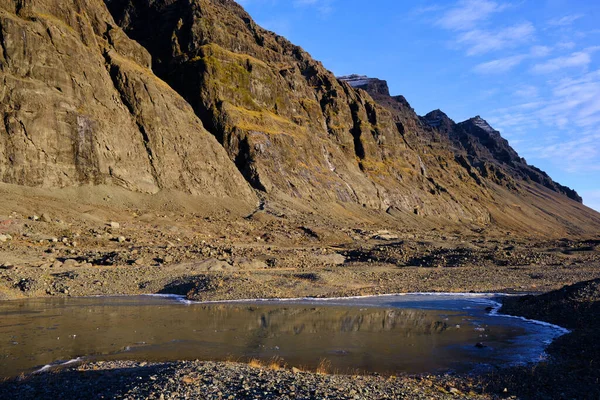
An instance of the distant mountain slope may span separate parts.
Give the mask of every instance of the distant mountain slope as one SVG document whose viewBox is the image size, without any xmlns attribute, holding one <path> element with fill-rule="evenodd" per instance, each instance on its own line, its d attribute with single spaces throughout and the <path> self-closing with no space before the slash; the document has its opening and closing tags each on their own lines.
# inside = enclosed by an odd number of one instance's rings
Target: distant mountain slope
<svg viewBox="0 0 600 400">
<path fill-rule="evenodd" d="M 434 110 L 422 118 L 417 115 L 403 96 L 391 96 L 386 81 L 359 75 L 339 77 L 353 86 L 370 94 L 377 103 L 390 111 L 399 129 L 409 146 L 417 151 L 427 168 L 438 166 L 440 157 L 448 160 L 453 158 L 471 178 L 492 195 L 491 201 L 482 199 L 490 213 L 494 225 L 532 232 L 541 232 L 554 229 L 561 231 L 566 227 L 568 232 L 594 231 L 599 221 L 598 213 L 582 205 L 580 196 L 573 190 L 553 181 L 546 173 L 533 166 L 528 165 L 510 146 L 506 140 L 484 120 L 480 116 L 457 124 L 440 110 Z"/>
<path fill-rule="evenodd" d="M 421 128 L 420 136 L 432 140 L 441 139 L 447 142 L 447 146 L 453 150 L 457 157 L 466 156 L 471 166 L 477 169 L 482 176 L 510 188 L 514 188 L 511 178 L 535 182 L 581 203 L 582 199 L 574 190 L 554 182 L 546 173 L 533 166 L 527 164 L 498 132 L 479 116 L 457 124 L 440 110 L 435 110 L 418 119 L 426 125 L 417 127 L 420 124 L 412 124 L 413 129 Z M 356 88 L 365 90 L 380 104 L 391 111 L 399 122 L 413 119 L 416 115 L 406 100 L 403 96 L 391 96 L 386 81 L 359 75 L 339 77 Z M 436 134 L 432 135 L 427 133 L 428 127 L 433 128 Z"/>
</svg>

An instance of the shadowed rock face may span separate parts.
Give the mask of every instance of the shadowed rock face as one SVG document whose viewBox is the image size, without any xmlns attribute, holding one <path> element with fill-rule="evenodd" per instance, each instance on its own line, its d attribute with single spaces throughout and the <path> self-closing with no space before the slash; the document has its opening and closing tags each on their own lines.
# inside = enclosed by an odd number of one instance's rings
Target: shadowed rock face
<svg viewBox="0 0 600 400">
<path fill-rule="evenodd" d="M 237 197 L 254 202 L 254 195 L 220 145 L 204 128 L 187 102 L 151 72 L 151 56 L 142 46 L 127 37 L 115 23 L 101 0 L 69 1 L 49 0 L 15 1 L 1 0 L 0 5 L 0 112 L 2 119 L 0 126 L 0 181 L 32 186 L 57 187 L 85 184 L 112 184 L 143 192 L 156 192 L 161 189 L 176 189 L 195 194 Z"/>
</svg>

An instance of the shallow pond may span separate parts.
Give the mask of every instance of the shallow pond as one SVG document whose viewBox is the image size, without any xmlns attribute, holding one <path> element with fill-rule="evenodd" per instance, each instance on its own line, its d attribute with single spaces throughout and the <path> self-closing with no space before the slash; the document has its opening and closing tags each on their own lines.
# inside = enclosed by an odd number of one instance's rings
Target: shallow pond
<svg viewBox="0 0 600 400">
<path fill-rule="evenodd" d="M 489 313 L 489 306 L 495 307 L 494 296 L 444 295 L 415 294 L 343 299 L 210 303 L 189 303 L 177 298 L 152 296 L 36 299 L 0 302 L 0 377 L 7 377 L 78 358 L 93 360 L 121 359 L 157 361 L 190 360 L 248 360 L 254 358 L 266 361 L 277 358 L 290 366 L 314 368 L 323 362 L 336 372 L 375 372 L 391 374 L 454 371 L 462 372 L 516 363 L 538 361 L 544 357 L 544 347 L 565 331 L 555 326 Z"/>
</svg>

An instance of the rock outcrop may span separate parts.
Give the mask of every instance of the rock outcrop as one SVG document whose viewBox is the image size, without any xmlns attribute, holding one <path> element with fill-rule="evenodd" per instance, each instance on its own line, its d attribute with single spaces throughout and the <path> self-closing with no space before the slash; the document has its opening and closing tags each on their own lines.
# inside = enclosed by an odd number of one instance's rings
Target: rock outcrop
<svg viewBox="0 0 600 400">
<path fill-rule="evenodd" d="M 143 47 L 127 37 L 115 23 L 101 0 L 74 1 L 44 0 L 13 1 L 1 0 L 0 5 L 0 110 L 3 122 L 0 126 L 0 181 L 30 186 L 59 187 L 86 184 L 112 184 L 143 192 L 156 192 L 161 189 L 176 189 L 195 194 L 236 197 L 254 202 L 254 194 L 214 137 L 206 131 L 188 103 L 151 72 L 151 57 Z"/>
</svg>

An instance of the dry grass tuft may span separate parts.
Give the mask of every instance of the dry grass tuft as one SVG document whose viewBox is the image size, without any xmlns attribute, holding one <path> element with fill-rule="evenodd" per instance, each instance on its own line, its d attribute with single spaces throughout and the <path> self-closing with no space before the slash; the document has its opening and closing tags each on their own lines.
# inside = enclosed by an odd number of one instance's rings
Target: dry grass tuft
<svg viewBox="0 0 600 400">
<path fill-rule="evenodd" d="M 253 368 L 263 368 L 264 366 L 261 360 L 252 358 L 248 362 L 248 366 L 252 367 Z"/>
<path fill-rule="evenodd" d="M 330 373 L 331 369 L 331 361 L 325 358 L 322 358 L 319 363 L 315 371 L 318 375 L 319 374 L 325 375 Z"/>
<path fill-rule="evenodd" d="M 274 371 L 278 371 L 286 368 L 286 365 L 281 357 L 276 356 L 271 359 L 267 365 L 267 369 Z"/>
</svg>

